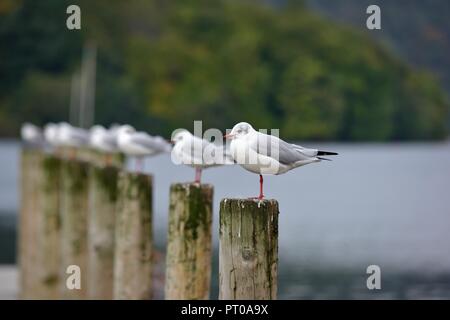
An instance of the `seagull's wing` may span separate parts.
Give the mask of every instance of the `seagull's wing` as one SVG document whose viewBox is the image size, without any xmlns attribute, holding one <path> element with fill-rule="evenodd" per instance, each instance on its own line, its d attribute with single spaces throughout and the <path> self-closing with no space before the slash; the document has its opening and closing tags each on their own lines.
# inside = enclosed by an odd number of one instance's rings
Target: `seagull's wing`
<svg viewBox="0 0 450 320">
<path fill-rule="evenodd" d="M 280 163 L 288 165 L 296 162 L 301 161 L 307 160 L 313 158 L 317 155 L 317 149 L 309 149 L 302 147 L 298 145 L 288 143 L 277 137 L 270 135 L 265 134 L 258 132 L 255 136 L 256 138 L 250 140 L 249 146 L 255 151 L 260 154 L 268 156 L 277 159 Z"/>
<path fill-rule="evenodd" d="M 210 144 L 209 142 L 203 139 L 193 135 L 190 137 L 189 141 L 184 141 L 182 149 L 181 149 L 184 155 L 194 161 L 194 163 L 203 163 L 203 154 L 205 150 Z"/>
<path fill-rule="evenodd" d="M 71 134 L 70 132 L 71 138 L 72 138 L 80 144 L 87 144 L 89 141 L 89 137 L 90 137 L 89 133 L 85 130 L 78 128 L 71 128 Z"/>
<path fill-rule="evenodd" d="M 149 150 L 150 151 L 156 151 L 156 152 L 160 151 L 160 147 L 154 140 L 151 136 L 146 133 L 142 132 L 137 132 L 133 134 L 132 134 L 130 138 L 130 142 L 134 143 L 143 147 Z"/>
<path fill-rule="evenodd" d="M 106 135 L 105 133 L 104 139 L 105 143 L 109 145 L 109 146 L 113 148 L 117 148 L 117 139 L 116 135 L 110 132 L 109 131 Z"/>
</svg>

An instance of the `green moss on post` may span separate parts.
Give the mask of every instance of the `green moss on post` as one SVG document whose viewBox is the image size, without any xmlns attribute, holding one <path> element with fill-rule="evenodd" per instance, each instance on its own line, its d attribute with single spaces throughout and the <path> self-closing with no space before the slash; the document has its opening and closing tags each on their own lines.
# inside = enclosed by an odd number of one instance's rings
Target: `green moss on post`
<svg viewBox="0 0 450 320">
<path fill-rule="evenodd" d="M 92 165 L 89 179 L 89 205 L 88 228 L 88 297 L 91 299 L 113 299 L 114 246 L 115 228 L 116 203 L 118 195 L 118 179 L 119 169 L 113 166 L 103 167 Z"/>
<path fill-rule="evenodd" d="M 19 229 L 18 236 L 18 259 L 20 275 L 20 291 L 19 296 L 23 299 L 32 299 L 36 298 L 36 291 L 38 279 L 35 269 L 38 259 L 37 253 L 39 252 L 38 247 L 38 220 L 39 214 L 38 207 L 39 195 L 37 191 L 39 183 L 39 176 L 41 175 L 40 164 L 44 155 L 42 151 L 35 149 L 31 149 L 23 148 L 21 155 L 20 196 Z"/>
<path fill-rule="evenodd" d="M 39 215 L 37 224 L 38 230 L 38 237 L 37 242 L 38 246 L 37 259 L 35 270 L 38 279 L 36 290 L 36 297 L 42 299 L 56 299 L 60 298 L 60 271 L 61 267 L 60 242 L 61 237 L 60 232 L 61 219 L 60 214 L 60 188 L 61 182 L 60 178 L 61 170 L 61 159 L 50 154 L 47 154 L 42 157 L 39 170 L 39 183 L 36 192 L 39 199 L 37 210 Z"/>
<path fill-rule="evenodd" d="M 90 164 L 84 161 L 74 160 L 61 160 L 61 179 L 62 183 L 61 194 L 61 220 L 62 224 L 61 233 L 61 249 L 62 257 L 61 271 L 62 279 L 61 284 L 62 296 L 66 299 L 83 299 L 87 298 L 87 276 L 88 272 L 87 255 L 87 230 L 88 208 L 88 181 Z M 69 275 L 66 272 L 67 267 L 71 265 L 76 265 L 80 267 L 81 273 L 81 289 L 69 290 L 66 286 L 66 280 Z"/>
<path fill-rule="evenodd" d="M 211 264 L 211 241 L 212 209 L 213 189 L 212 185 L 203 185 L 192 183 L 172 184 L 170 191 L 170 198 L 168 240 L 166 263 L 166 270 L 165 299 L 208 299 L 210 290 Z"/>
<path fill-rule="evenodd" d="M 219 259 L 219 299 L 276 299 L 277 293 L 278 232 L 278 202 L 274 200 L 230 199 L 223 199 L 220 205 L 220 236 Z"/>
<path fill-rule="evenodd" d="M 115 239 L 114 268 L 114 299 L 150 299 L 152 295 L 152 183 L 152 176 L 137 173 L 125 172 L 121 172 L 119 176 Z"/>
</svg>

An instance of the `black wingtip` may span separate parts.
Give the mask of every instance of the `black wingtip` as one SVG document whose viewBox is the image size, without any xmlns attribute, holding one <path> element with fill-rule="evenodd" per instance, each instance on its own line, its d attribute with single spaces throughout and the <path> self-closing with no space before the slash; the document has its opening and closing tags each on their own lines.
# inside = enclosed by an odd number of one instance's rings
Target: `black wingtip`
<svg viewBox="0 0 450 320">
<path fill-rule="evenodd" d="M 316 157 L 321 160 L 332 161 L 331 159 L 320 157 Z"/>
<path fill-rule="evenodd" d="M 338 153 L 325 151 L 318 151 L 317 155 L 319 156 L 326 155 L 338 155 Z"/>
</svg>

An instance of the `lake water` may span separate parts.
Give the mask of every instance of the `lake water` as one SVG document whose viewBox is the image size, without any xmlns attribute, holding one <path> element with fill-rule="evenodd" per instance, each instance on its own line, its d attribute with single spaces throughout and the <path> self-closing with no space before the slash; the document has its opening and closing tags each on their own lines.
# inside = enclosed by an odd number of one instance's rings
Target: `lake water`
<svg viewBox="0 0 450 320">
<path fill-rule="evenodd" d="M 424 298 L 450 298 L 450 144 L 446 142 L 426 144 L 322 144 L 317 146 L 323 149 L 339 152 L 332 162 L 324 162 L 309 165 L 279 176 L 265 178 L 265 193 L 267 197 L 277 199 L 280 207 L 279 228 L 279 298 L 386 298 L 405 299 Z M 13 141 L 2 141 L 0 145 L 0 258 L 13 250 L 11 239 L 18 205 L 18 165 L 20 145 Z M 258 192 L 258 176 L 248 172 L 237 165 L 204 170 L 203 181 L 214 185 L 214 238 L 215 254 L 212 297 L 217 297 L 218 204 L 221 198 L 255 196 Z M 155 181 L 154 200 L 154 226 L 155 238 L 158 248 L 164 250 L 167 226 L 168 194 L 170 183 L 190 181 L 194 178 L 193 169 L 173 165 L 168 156 L 159 156 L 147 160 L 145 164 L 146 171 L 153 173 Z M 368 290 L 366 286 L 366 267 L 373 264 L 380 266 L 382 290 Z"/>
</svg>

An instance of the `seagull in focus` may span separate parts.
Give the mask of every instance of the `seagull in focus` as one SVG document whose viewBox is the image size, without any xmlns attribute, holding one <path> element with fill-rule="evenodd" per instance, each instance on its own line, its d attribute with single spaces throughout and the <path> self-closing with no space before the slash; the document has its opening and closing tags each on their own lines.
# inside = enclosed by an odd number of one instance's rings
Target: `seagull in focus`
<svg viewBox="0 0 450 320">
<path fill-rule="evenodd" d="M 21 127 L 21 137 L 25 144 L 30 147 L 43 147 L 45 143 L 44 135 L 43 134 L 42 130 L 38 127 L 30 123 L 24 123 Z"/>
<path fill-rule="evenodd" d="M 166 152 L 170 152 L 171 146 L 166 140 L 161 137 L 154 137 L 144 132 L 140 132 L 135 130 L 132 126 L 128 125 L 122 125 L 117 131 L 117 142 L 119 150 L 126 154 L 126 155 L 136 157 L 139 169 L 142 170 L 142 158 L 148 156 L 154 156 Z"/>
<path fill-rule="evenodd" d="M 225 135 L 226 138 L 231 140 L 230 147 L 231 154 L 235 161 L 245 169 L 249 171 L 260 175 L 260 193 L 258 199 L 264 199 L 263 188 L 263 174 L 273 175 L 277 175 L 285 173 L 291 170 L 304 165 L 330 159 L 324 158 L 321 156 L 330 155 L 336 155 L 338 153 L 306 148 L 295 144 L 291 144 L 284 141 L 275 136 L 262 133 L 257 131 L 249 124 L 245 122 L 240 122 L 233 127 L 230 133 Z"/>
<path fill-rule="evenodd" d="M 223 146 L 219 146 L 206 140 L 193 135 L 188 131 L 183 129 L 175 133 L 172 139 L 174 146 L 172 150 L 172 161 L 177 164 L 183 164 L 195 168 L 195 183 L 200 183 L 202 170 L 208 168 L 223 165 L 234 164 L 234 162 L 230 155 Z"/>
</svg>

